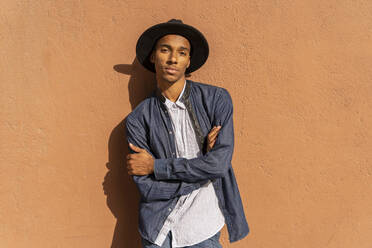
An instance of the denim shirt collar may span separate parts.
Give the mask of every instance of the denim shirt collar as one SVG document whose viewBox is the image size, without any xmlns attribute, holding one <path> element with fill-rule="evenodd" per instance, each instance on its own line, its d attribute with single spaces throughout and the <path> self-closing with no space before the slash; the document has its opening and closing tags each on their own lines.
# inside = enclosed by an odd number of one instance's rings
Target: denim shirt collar
<svg viewBox="0 0 372 248">
<path fill-rule="evenodd" d="M 185 101 L 189 98 L 191 85 L 189 81 L 190 80 L 185 80 L 184 88 L 183 89 L 179 97 L 176 102 L 177 103 L 182 102 L 180 103 L 185 103 Z M 159 101 L 165 104 L 166 104 L 166 100 L 171 101 L 166 98 L 161 92 L 159 88 L 157 87 L 155 91 L 155 94 Z"/>
<path fill-rule="evenodd" d="M 183 87 L 183 88 L 176 102 L 173 102 L 170 100 L 165 96 L 164 95 L 165 99 L 165 105 L 166 105 L 168 109 L 172 108 L 172 107 L 174 104 L 181 109 L 186 109 L 186 107 L 182 101 L 181 100 L 183 96 L 183 94 L 185 90 L 186 84 L 186 80 Z"/>
</svg>

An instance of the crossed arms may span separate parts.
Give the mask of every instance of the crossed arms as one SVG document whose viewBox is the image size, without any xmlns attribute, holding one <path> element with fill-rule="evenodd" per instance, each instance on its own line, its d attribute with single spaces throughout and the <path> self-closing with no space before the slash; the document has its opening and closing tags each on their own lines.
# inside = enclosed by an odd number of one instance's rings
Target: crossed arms
<svg viewBox="0 0 372 248">
<path fill-rule="evenodd" d="M 136 153 L 132 153 L 127 156 L 127 166 L 128 174 L 131 175 L 138 175 L 138 176 L 151 174 L 154 173 L 154 160 L 153 156 L 148 153 L 146 149 L 143 149 L 134 145 L 131 143 L 129 143 L 129 148 Z M 207 152 L 211 149 L 212 149 L 214 145 L 219 131 L 221 127 L 222 126 L 214 126 L 211 130 L 207 137 Z"/>
<path fill-rule="evenodd" d="M 210 132 L 207 139 L 208 143 L 207 153 L 199 157 L 191 159 L 179 158 L 173 158 L 155 159 L 146 140 L 147 135 L 144 128 L 137 119 L 128 116 L 126 123 L 127 133 L 127 137 L 130 149 L 130 153 L 127 157 L 127 164 L 128 172 L 133 178 L 140 192 L 142 199 L 146 201 L 165 200 L 187 194 L 198 188 L 211 179 L 222 177 L 230 167 L 234 141 L 234 136 L 232 114 L 233 111 L 231 98 L 226 90 L 222 90 L 214 109 L 213 123 L 216 125 Z"/>
</svg>

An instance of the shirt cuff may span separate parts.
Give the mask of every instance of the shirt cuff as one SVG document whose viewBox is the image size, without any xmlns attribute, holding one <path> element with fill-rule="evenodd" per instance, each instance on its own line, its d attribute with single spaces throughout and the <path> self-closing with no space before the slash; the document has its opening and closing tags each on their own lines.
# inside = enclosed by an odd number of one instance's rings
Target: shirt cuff
<svg viewBox="0 0 372 248">
<path fill-rule="evenodd" d="M 166 166 L 166 161 L 163 160 L 165 159 L 155 159 L 154 164 L 154 174 L 156 179 L 159 180 L 164 180 L 168 179 L 167 167 Z"/>
</svg>

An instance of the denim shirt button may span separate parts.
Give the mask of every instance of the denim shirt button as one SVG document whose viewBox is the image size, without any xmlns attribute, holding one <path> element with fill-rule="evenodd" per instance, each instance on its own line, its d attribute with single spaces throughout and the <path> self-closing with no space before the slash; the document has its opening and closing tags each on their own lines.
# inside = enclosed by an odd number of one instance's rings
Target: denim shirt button
<svg viewBox="0 0 372 248">
<path fill-rule="evenodd" d="M 169 134 L 172 134 L 172 131 L 169 131 Z"/>
<path fill-rule="evenodd" d="M 171 211 L 172 209 L 173 208 L 168 208 L 168 211 Z"/>
</svg>

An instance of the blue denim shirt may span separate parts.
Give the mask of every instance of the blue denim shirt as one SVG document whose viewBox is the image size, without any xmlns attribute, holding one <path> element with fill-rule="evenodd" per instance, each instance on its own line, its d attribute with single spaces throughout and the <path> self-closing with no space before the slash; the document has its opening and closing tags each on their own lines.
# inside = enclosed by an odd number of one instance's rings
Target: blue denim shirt
<svg viewBox="0 0 372 248">
<path fill-rule="evenodd" d="M 132 176 L 141 195 L 139 207 L 139 231 L 142 237 L 150 241 L 154 242 L 165 220 L 176 204 L 180 196 L 187 194 L 198 188 L 209 180 L 212 180 L 220 207 L 224 215 L 229 235 L 230 242 L 234 242 L 243 238 L 249 233 L 249 229 L 231 162 L 234 145 L 233 108 L 231 96 L 226 89 L 189 80 L 186 80 L 186 88 L 181 100 L 186 106 L 197 137 L 198 144 L 203 152 L 201 156 L 191 159 L 177 158 L 174 133 L 169 114 L 164 103 L 165 99 L 158 89 L 153 95 L 140 103 L 128 116 L 126 120 L 127 141 L 146 150 L 154 157 L 154 173 L 146 176 Z M 216 142 L 210 151 L 206 152 L 206 138 L 212 126 L 221 126 Z"/>
</svg>

